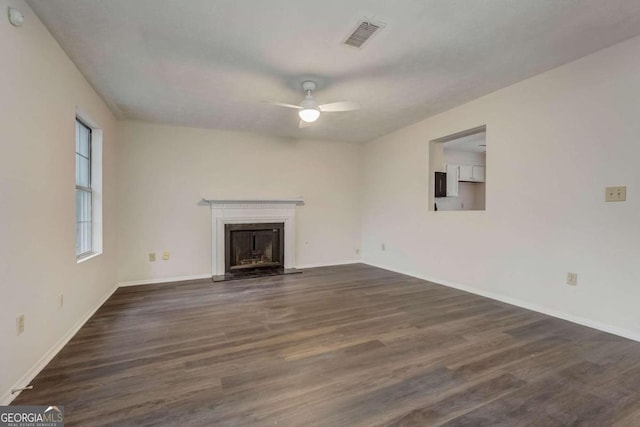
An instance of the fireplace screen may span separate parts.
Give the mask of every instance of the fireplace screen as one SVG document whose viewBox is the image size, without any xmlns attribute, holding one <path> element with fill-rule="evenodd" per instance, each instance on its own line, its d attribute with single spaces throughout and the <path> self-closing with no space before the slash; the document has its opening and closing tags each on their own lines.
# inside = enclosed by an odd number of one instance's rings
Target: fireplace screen
<svg viewBox="0 0 640 427">
<path fill-rule="evenodd" d="M 284 223 L 253 223 L 249 224 L 225 224 L 225 269 L 227 273 L 260 268 L 275 268 L 284 267 Z"/>
</svg>

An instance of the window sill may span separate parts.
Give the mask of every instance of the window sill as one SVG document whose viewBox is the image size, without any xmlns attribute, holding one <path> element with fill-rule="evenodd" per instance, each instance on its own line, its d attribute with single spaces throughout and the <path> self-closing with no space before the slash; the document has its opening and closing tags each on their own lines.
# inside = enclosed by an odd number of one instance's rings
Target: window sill
<svg viewBox="0 0 640 427">
<path fill-rule="evenodd" d="M 87 254 L 77 258 L 77 264 L 87 261 L 98 256 L 102 254 L 102 252 L 100 252 L 92 253 L 94 252 Z"/>
</svg>

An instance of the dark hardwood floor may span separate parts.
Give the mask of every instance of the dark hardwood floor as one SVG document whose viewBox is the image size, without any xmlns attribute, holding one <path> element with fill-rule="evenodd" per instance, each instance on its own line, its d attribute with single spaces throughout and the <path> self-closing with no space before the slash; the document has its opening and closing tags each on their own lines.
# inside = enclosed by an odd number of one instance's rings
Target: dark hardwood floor
<svg viewBox="0 0 640 427">
<path fill-rule="evenodd" d="M 200 282 L 120 288 L 37 377 L 32 391 L 23 392 L 12 404 L 64 404 L 66 425 L 197 426 L 221 425 L 336 426 L 406 425 L 495 426 L 640 425 L 640 344 L 625 339 L 481 297 L 365 265 L 350 265 L 305 270 L 304 274 L 216 283 Z"/>
</svg>

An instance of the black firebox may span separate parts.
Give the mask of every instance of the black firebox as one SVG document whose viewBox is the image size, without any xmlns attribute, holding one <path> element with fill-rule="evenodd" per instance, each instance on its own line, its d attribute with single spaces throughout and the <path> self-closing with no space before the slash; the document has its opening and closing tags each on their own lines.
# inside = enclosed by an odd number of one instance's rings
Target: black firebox
<svg viewBox="0 0 640 427">
<path fill-rule="evenodd" d="M 260 269 L 284 269 L 284 223 L 248 223 L 246 224 L 225 224 L 225 273 L 250 273 Z"/>
</svg>

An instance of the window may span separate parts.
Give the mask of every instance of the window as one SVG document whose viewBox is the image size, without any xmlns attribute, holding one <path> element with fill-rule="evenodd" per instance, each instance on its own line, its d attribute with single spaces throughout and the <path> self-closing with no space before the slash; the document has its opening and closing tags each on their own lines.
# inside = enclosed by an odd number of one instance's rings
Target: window
<svg viewBox="0 0 640 427">
<path fill-rule="evenodd" d="M 90 259 L 102 253 L 102 244 L 103 240 L 102 229 L 102 161 L 103 132 L 95 122 L 80 110 L 76 108 L 75 133 L 75 191 L 76 211 L 75 215 L 76 225 L 76 256 L 79 263 Z"/>
<path fill-rule="evenodd" d="M 76 257 L 81 258 L 91 254 L 93 250 L 93 234 L 92 230 L 93 222 L 93 193 L 91 176 L 92 168 L 92 129 L 86 125 L 81 120 L 76 119 L 75 126 L 75 186 L 76 208 Z"/>
</svg>

